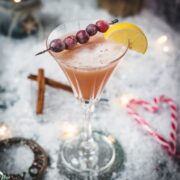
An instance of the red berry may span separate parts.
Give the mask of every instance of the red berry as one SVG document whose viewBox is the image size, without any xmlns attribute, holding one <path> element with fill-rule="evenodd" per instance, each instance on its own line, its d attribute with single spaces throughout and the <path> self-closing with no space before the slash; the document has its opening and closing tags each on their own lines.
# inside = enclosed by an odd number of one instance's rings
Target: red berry
<svg viewBox="0 0 180 180">
<path fill-rule="evenodd" d="M 97 33 L 98 29 L 96 25 L 94 24 L 89 24 L 86 28 L 86 32 L 91 36 L 95 35 Z"/>
<path fill-rule="evenodd" d="M 64 50 L 65 48 L 65 43 L 60 39 L 55 39 L 51 41 L 50 46 L 50 50 L 54 51 L 55 52 L 60 52 Z"/>
<path fill-rule="evenodd" d="M 89 37 L 88 33 L 84 30 L 81 30 L 77 32 L 76 37 L 78 41 L 80 44 L 84 44 L 84 43 L 88 42 L 89 38 Z"/>
<path fill-rule="evenodd" d="M 64 39 L 64 44 L 65 42 L 66 49 L 71 49 L 75 47 L 77 43 L 77 40 L 75 36 L 71 35 L 72 36 L 69 36 Z"/>
<path fill-rule="evenodd" d="M 96 25 L 98 29 L 98 31 L 103 33 L 107 31 L 109 27 L 109 26 L 108 22 L 107 22 L 103 20 L 100 20 L 96 22 Z"/>
</svg>

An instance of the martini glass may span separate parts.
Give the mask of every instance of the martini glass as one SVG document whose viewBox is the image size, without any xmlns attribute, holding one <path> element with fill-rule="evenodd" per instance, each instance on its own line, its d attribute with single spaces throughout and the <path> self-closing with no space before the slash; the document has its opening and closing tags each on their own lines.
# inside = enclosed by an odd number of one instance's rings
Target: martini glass
<svg viewBox="0 0 180 180">
<path fill-rule="evenodd" d="M 61 146 L 60 153 L 60 157 L 61 163 L 65 169 L 76 174 L 97 176 L 106 172 L 111 169 L 116 159 L 117 158 L 123 156 L 122 152 L 116 150 L 114 143 L 111 137 L 101 132 L 101 133 L 92 130 L 92 115 L 94 110 L 94 106 L 98 101 L 106 84 L 112 73 L 127 51 L 128 49 L 128 43 L 127 38 L 124 34 L 124 43 L 122 44 L 112 42 L 109 40 L 105 40 L 102 33 L 98 33 L 94 36 L 90 37 L 90 40 L 85 44 L 78 44 L 75 48 L 57 53 L 50 51 L 49 52 L 54 58 L 66 76 L 73 90 L 75 97 L 81 102 L 84 113 L 83 128 L 79 135 L 69 139 L 66 139 Z M 51 32 L 47 40 L 47 47 L 49 47 L 51 41 L 58 38 L 63 39 L 69 35 L 75 35 L 78 30 L 85 29 L 88 24 L 92 23 L 92 21 L 76 21 L 63 24 L 59 26 Z"/>
</svg>

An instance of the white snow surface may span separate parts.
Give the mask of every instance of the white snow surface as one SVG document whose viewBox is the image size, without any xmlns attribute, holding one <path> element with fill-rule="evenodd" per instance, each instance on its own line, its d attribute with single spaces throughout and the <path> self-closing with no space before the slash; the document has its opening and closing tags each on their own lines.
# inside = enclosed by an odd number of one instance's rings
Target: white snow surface
<svg viewBox="0 0 180 180">
<path fill-rule="evenodd" d="M 163 94 L 175 100 L 178 106 L 180 105 L 180 94 L 178 89 L 180 86 L 180 76 L 179 72 L 180 66 L 180 39 L 179 35 L 175 32 L 163 21 L 145 9 L 141 13 L 133 17 L 123 18 L 119 17 L 120 21 L 130 22 L 139 25 L 144 30 L 149 42 L 149 47 L 146 54 L 142 55 L 135 52 L 129 51 L 122 62 L 119 67 L 109 81 L 106 87 L 106 92 L 102 97 L 108 97 L 109 101 L 106 105 L 99 104 L 96 111 L 96 119 L 93 126 L 102 127 L 115 135 L 120 142 L 126 154 L 125 167 L 119 180 L 165 180 L 167 179 L 176 180 L 180 179 L 180 172 L 178 164 L 170 158 L 157 142 L 156 142 L 139 127 L 131 117 L 127 115 L 125 108 L 119 103 L 118 98 L 125 97 L 125 99 L 131 97 L 151 101 L 153 97 L 158 96 Z M 51 164 L 46 173 L 45 179 L 64 179 L 58 172 L 57 165 L 57 161 L 59 145 L 62 139 L 63 129 L 66 123 L 77 125 L 81 122 L 82 116 L 80 107 L 76 99 L 70 93 L 48 87 L 46 89 L 45 110 L 44 115 L 38 117 L 35 113 L 35 105 L 37 84 L 27 79 L 27 75 L 31 73 L 35 74 L 40 67 L 44 68 L 46 76 L 68 83 L 67 80 L 55 61 L 48 53 L 35 57 L 34 54 L 45 48 L 45 39 L 52 28 L 50 27 L 44 29 L 44 38 L 31 37 L 21 40 L 14 40 L 0 35 L 0 86 L 6 88 L 6 92 L 0 95 L 0 100 L 11 101 L 15 103 L 9 106 L 6 111 L 0 111 L 0 122 L 6 123 L 11 130 L 13 136 L 20 136 L 34 139 L 44 148 L 51 158 Z M 66 21 L 89 18 L 94 19 L 109 19 L 114 18 L 104 10 L 97 8 L 95 0 L 89 1 L 72 0 L 62 1 L 55 0 L 51 1 L 45 0 L 41 12 L 47 16 L 56 17 L 59 24 Z M 157 131 L 167 138 L 170 131 L 170 121 L 168 109 L 164 108 L 161 112 L 155 115 L 142 111 L 143 116 L 147 119 Z M 157 172 L 157 167 L 164 162 L 165 166 L 161 173 Z M 163 41 L 165 35 L 167 41 Z M 180 137 L 180 132 L 177 136 Z"/>
</svg>

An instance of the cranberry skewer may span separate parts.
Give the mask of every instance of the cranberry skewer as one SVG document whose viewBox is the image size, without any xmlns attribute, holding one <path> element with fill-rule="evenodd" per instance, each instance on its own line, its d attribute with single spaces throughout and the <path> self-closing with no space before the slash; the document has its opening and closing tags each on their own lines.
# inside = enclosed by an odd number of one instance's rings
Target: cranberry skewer
<svg viewBox="0 0 180 180">
<path fill-rule="evenodd" d="M 86 28 L 86 30 L 81 30 L 77 32 L 76 36 L 72 35 L 67 37 L 62 41 L 61 39 L 55 39 L 50 42 L 49 48 L 40 52 L 36 54 L 36 56 L 44 53 L 50 50 L 56 53 L 59 52 L 63 51 L 65 49 L 70 49 L 74 48 L 77 43 L 83 44 L 88 42 L 90 36 L 94 36 L 98 31 L 102 33 L 106 32 L 108 30 L 109 26 L 110 25 L 114 24 L 118 22 L 118 19 L 115 19 L 109 23 L 107 21 L 101 20 L 97 21 L 96 24 L 89 24 Z"/>
</svg>

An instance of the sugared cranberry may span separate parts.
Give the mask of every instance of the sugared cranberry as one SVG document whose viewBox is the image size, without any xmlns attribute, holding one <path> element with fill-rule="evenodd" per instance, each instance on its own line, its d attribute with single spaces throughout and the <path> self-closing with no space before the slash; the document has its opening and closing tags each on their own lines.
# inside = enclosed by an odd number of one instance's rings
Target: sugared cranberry
<svg viewBox="0 0 180 180">
<path fill-rule="evenodd" d="M 77 32 L 76 37 L 78 41 L 80 44 L 84 44 L 84 43 L 88 42 L 89 38 L 89 37 L 88 33 L 84 30 L 81 30 Z"/>
<path fill-rule="evenodd" d="M 97 33 L 98 29 L 96 25 L 94 24 L 89 24 L 86 28 L 86 32 L 91 36 L 95 35 Z"/>
<path fill-rule="evenodd" d="M 96 25 L 98 29 L 98 31 L 103 33 L 107 31 L 109 27 L 109 26 L 108 22 L 107 22 L 103 20 L 100 20 L 96 22 Z"/>
<path fill-rule="evenodd" d="M 51 41 L 50 46 L 50 50 L 54 51 L 55 52 L 60 52 L 64 50 L 65 48 L 65 43 L 60 39 L 55 39 Z"/>
<path fill-rule="evenodd" d="M 69 36 L 64 39 L 64 44 L 65 42 L 66 49 L 71 49 L 75 47 L 77 43 L 77 40 L 75 36 L 71 35 L 72 36 Z"/>
</svg>

